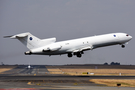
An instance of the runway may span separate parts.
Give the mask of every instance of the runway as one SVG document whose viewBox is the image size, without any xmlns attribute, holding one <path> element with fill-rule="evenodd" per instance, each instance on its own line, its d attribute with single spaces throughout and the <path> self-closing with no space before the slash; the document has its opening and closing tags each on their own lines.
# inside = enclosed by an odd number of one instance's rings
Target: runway
<svg viewBox="0 0 135 90">
<path fill-rule="evenodd" d="M 47 75 L 43 76 L 0 76 L 0 88 L 4 88 L 6 89 L 13 88 L 17 88 L 22 89 L 20 88 L 27 89 L 31 89 L 29 88 L 44 90 L 60 90 L 58 89 L 67 90 L 100 90 L 98 89 L 103 90 L 118 90 L 116 89 L 123 90 L 134 90 L 135 88 L 131 87 L 108 87 L 104 85 L 100 84 L 96 84 L 92 82 L 88 81 L 91 79 L 135 79 L 135 76 L 70 76 L 50 75 Z"/>
<path fill-rule="evenodd" d="M 31 65 L 32 68 L 29 69 L 28 67 L 27 69 L 28 65 L 21 65 L 19 66 L 18 66 L 15 68 L 8 71 L 4 72 L 5 75 L 11 75 L 9 76 L 16 75 L 31 75 L 35 74 L 37 75 L 41 75 L 44 74 L 42 75 L 49 74 L 49 72 L 45 66 L 46 65 Z"/>
<path fill-rule="evenodd" d="M 3 75 L 5 76 L 0 76 L 0 80 L 83 80 L 98 79 L 135 79 L 135 76 L 74 76 L 60 75 L 51 75 L 37 76 L 7 76 Z"/>
<path fill-rule="evenodd" d="M 95 83 L 88 81 L 91 79 L 126 79 L 135 79 L 135 76 L 96 76 L 80 75 L 72 76 L 74 75 L 60 74 L 53 74 L 50 72 L 48 70 L 45 65 L 31 65 L 32 68 L 30 69 L 26 68 L 29 66 L 27 65 L 20 65 L 10 70 L 4 72 L 0 74 L 0 88 L 8 89 L 9 88 L 34 88 L 40 90 L 38 89 L 57 90 L 61 89 L 64 90 L 84 90 L 88 90 L 92 89 L 97 90 L 116 90 L 119 88 L 115 87 L 107 87 L 104 85 L 95 84 Z M 82 68 L 94 68 L 95 66 L 95 65 L 93 66 L 59 66 L 51 66 L 52 68 L 50 69 L 56 69 L 61 67 L 62 68 L 77 68 L 79 67 L 79 69 Z M 121 90 L 134 90 L 134 88 L 128 88 L 122 87 L 118 89 Z M 98 66 L 98 68 L 103 68 L 102 66 Z M 135 68 L 133 67 L 129 67 L 133 69 Z M 31 82 L 30 83 L 30 84 L 27 83 Z"/>
<path fill-rule="evenodd" d="M 0 80 L 82 80 L 97 79 L 135 79 L 135 76 L 98 76 L 92 75 L 94 76 L 83 75 L 79 75 L 73 76 L 75 75 L 58 74 L 51 74 L 47 69 L 45 65 L 31 65 L 32 68 L 30 69 L 26 68 L 29 66 L 27 65 L 20 65 L 15 68 L 4 72 L 5 73 L 0 74 Z M 53 67 L 56 68 L 60 68 L 58 67 Z M 77 67 L 79 66 L 75 66 L 73 67 Z M 87 67 L 89 66 L 85 66 L 85 68 Z M 67 65 L 66 68 L 68 68 Z M 63 67 L 64 69 L 64 66 Z"/>
</svg>

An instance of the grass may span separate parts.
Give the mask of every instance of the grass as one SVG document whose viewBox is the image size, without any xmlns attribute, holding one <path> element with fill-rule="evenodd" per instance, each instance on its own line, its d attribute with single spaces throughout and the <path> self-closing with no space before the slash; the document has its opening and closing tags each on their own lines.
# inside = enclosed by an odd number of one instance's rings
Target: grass
<svg viewBox="0 0 135 90">
<path fill-rule="evenodd" d="M 17 66 L 9 66 L 11 67 L 6 68 L 8 67 L 1 67 L 0 70 L 0 74 L 4 73 L 4 72 L 12 69 L 16 67 Z"/>
<path fill-rule="evenodd" d="M 88 80 L 97 84 L 103 84 L 109 86 L 117 86 L 117 84 L 121 84 L 122 87 L 135 87 L 135 80 L 125 80 L 111 79 L 90 79 L 92 80 Z"/>
<path fill-rule="evenodd" d="M 62 71 L 60 69 L 56 68 L 57 69 L 46 69 L 52 74 L 62 74 Z"/>
<path fill-rule="evenodd" d="M 61 69 L 62 71 L 69 72 L 85 72 L 98 73 L 135 73 L 135 69 Z"/>
<path fill-rule="evenodd" d="M 84 73 L 88 72 L 93 73 L 95 74 L 93 75 L 119 75 L 120 72 L 122 76 L 123 75 L 126 75 L 124 76 L 129 75 L 135 75 L 135 69 L 61 69 L 62 71 L 69 74 L 70 75 L 86 75 Z"/>
<path fill-rule="evenodd" d="M 105 76 L 103 75 L 114 76 L 121 76 L 119 75 L 124 76 L 135 76 L 135 69 L 96 69 L 82 68 L 72 67 L 74 68 L 67 68 L 52 66 L 46 66 L 48 70 L 51 74 L 59 74 L 74 75 L 98 75 Z M 89 74 L 86 73 L 89 72 Z"/>
</svg>

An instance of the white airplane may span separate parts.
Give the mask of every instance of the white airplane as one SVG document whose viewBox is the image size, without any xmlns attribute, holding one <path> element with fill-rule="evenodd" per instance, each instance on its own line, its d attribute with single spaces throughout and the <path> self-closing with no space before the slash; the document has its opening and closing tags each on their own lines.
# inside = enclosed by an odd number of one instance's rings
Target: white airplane
<svg viewBox="0 0 135 90">
<path fill-rule="evenodd" d="M 29 65 L 25 68 L 30 69 L 34 68 L 30 65 Z"/>
<path fill-rule="evenodd" d="M 96 48 L 108 46 L 115 45 L 121 45 L 122 48 L 124 48 L 126 43 L 132 39 L 132 36 L 129 35 L 125 33 L 115 33 L 100 35 L 88 37 L 76 39 L 68 40 L 64 41 L 56 42 L 56 38 L 42 39 L 40 39 L 36 37 L 28 32 L 27 33 L 23 33 L 11 36 L 5 36 L 5 38 L 8 37 L 15 39 L 17 39 L 23 43 L 29 50 L 30 51 L 25 52 L 25 55 L 29 55 L 33 54 L 40 55 L 47 55 L 51 56 L 52 55 L 56 55 L 67 54 L 68 57 L 73 57 L 71 56 L 75 55 L 80 58 L 84 53 L 83 51 L 96 49 Z"/>
<path fill-rule="evenodd" d="M 34 68 L 30 65 L 30 64 L 29 62 L 29 65 L 25 68 L 30 69 Z"/>
</svg>

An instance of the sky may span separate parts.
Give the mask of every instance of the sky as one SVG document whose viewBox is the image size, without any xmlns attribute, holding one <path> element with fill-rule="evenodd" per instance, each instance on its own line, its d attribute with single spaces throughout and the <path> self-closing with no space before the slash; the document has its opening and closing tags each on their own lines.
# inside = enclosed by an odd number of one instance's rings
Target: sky
<svg viewBox="0 0 135 90">
<path fill-rule="evenodd" d="M 0 0 L 0 63 L 2 62 L 5 64 L 25 64 L 50 65 L 55 65 L 78 64 L 102 64 L 106 62 L 110 64 L 112 62 L 118 62 L 122 64 L 131 65 L 135 65 L 135 43 L 134 39 L 135 35 L 135 0 Z M 50 57 L 46 55 L 24 55 L 24 51 L 25 52 L 29 50 L 20 42 L 16 39 L 4 38 L 2 37 L 8 35 L 13 35 L 21 33 L 26 33 L 24 32 L 29 32 L 34 35 L 41 39 L 56 37 L 57 41 L 61 41 L 97 35 L 110 33 L 121 32 L 127 33 L 134 38 L 128 43 L 124 49 L 119 45 L 100 48 L 89 51 L 84 52 L 82 58 L 78 58 L 75 56 L 69 59 L 66 54 L 64 55 L 56 55 Z"/>
</svg>

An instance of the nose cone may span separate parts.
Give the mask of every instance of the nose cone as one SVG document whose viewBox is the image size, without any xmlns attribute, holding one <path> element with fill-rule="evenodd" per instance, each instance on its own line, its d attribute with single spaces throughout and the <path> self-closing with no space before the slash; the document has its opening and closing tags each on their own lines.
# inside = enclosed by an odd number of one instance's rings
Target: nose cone
<svg viewBox="0 0 135 90">
<path fill-rule="evenodd" d="M 129 36 L 130 41 L 132 38 L 132 36 Z"/>
</svg>

